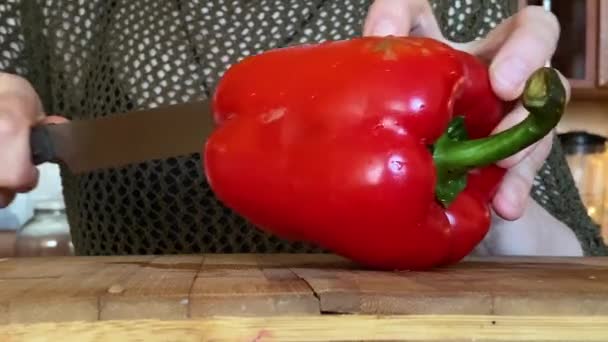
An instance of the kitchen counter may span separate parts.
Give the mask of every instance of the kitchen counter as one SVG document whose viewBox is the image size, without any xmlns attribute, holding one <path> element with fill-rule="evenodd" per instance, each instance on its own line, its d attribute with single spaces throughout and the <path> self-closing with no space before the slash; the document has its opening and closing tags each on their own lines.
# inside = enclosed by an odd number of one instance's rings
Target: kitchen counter
<svg viewBox="0 0 608 342">
<path fill-rule="evenodd" d="M 418 341 L 525 341 L 608 341 L 608 258 L 506 258 L 470 259 L 457 265 L 426 272 L 381 272 L 362 269 L 344 259 L 330 255 L 254 255 L 215 255 L 27 258 L 0 259 L 0 340 L 19 341 L 43 337 L 48 340 L 79 341 L 105 340 L 186 341 L 217 340 L 262 341 L 317 340 L 384 340 L 409 338 Z"/>
</svg>

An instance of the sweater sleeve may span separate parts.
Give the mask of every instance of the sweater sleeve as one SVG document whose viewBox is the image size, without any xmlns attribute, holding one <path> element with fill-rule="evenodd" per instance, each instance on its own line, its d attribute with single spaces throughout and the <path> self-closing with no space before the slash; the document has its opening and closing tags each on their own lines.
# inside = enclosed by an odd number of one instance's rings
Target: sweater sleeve
<svg viewBox="0 0 608 342">
<path fill-rule="evenodd" d="M 532 191 L 532 198 L 544 207 L 549 213 L 572 229 L 580 243 L 586 256 L 603 256 L 608 255 L 608 248 L 601 236 L 601 227 L 591 219 L 581 199 L 563 152 L 560 143 L 556 136 L 553 142 L 553 147 L 547 160 L 536 177 Z"/>
<path fill-rule="evenodd" d="M 590 218 L 580 197 L 559 142 L 556 138 L 549 156 L 536 177 L 530 196 L 536 201 L 549 213 L 572 229 L 587 256 L 608 255 L 608 248 L 602 238 L 600 227 Z M 467 42 L 484 36 L 503 20 L 513 15 L 517 10 L 517 1 L 512 0 L 494 1 L 475 0 L 465 1 L 430 0 L 433 10 L 445 37 L 455 42 Z"/>
<path fill-rule="evenodd" d="M 49 62 L 47 41 L 44 36 L 44 19 L 42 11 L 37 1 L 6 1 L 0 5 L 0 71 L 13 74 L 19 75 L 27 79 L 33 86 L 42 100 L 45 110 L 49 111 L 52 107 L 50 83 L 48 78 Z"/>
</svg>

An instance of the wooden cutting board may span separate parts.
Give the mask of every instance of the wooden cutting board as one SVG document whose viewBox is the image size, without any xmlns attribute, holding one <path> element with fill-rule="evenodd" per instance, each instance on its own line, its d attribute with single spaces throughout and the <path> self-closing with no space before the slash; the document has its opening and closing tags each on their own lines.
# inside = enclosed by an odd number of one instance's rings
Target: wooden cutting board
<svg viewBox="0 0 608 342">
<path fill-rule="evenodd" d="M 554 331 L 567 322 L 578 319 L 605 330 L 593 330 L 608 341 L 608 258 L 512 258 L 470 259 L 457 265 L 425 272 L 382 272 L 363 269 L 341 258 L 330 255 L 211 255 L 0 259 L 0 323 L 13 332 L 24 329 L 22 324 L 53 323 L 65 331 L 71 330 L 64 324 L 111 324 L 114 320 L 125 321 L 155 320 L 185 324 L 197 319 L 208 324 L 218 317 L 232 316 L 244 320 L 250 329 L 263 322 L 265 326 L 284 323 L 285 317 L 295 317 L 294 322 L 308 322 L 308 328 L 329 322 L 318 318 L 362 319 L 360 323 L 350 322 L 353 327 L 369 324 L 376 327 L 396 322 L 377 323 L 380 318 L 399 318 L 403 327 L 413 324 L 410 317 L 461 318 L 466 326 L 480 327 L 482 321 L 491 326 L 506 320 L 525 322 L 531 317 L 542 318 L 544 323 L 537 325 Z M 334 322 L 329 327 L 337 327 L 347 321 Z M 547 320 L 554 320 L 554 325 L 547 325 Z M 231 326 L 224 321 L 220 326 Z M 438 324 L 445 328 L 447 322 Z M 233 326 L 230 331 L 239 331 Z"/>
</svg>

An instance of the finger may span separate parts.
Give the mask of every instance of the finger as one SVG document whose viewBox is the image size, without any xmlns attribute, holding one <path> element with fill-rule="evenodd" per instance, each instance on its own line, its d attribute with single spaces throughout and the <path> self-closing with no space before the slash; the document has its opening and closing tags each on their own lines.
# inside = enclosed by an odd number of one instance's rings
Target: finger
<svg viewBox="0 0 608 342">
<path fill-rule="evenodd" d="M 0 206 L 10 204 L 14 197 L 15 193 L 22 193 L 31 191 L 38 185 L 39 171 L 32 163 L 30 157 L 29 134 L 29 129 L 30 125 L 24 115 L 14 114 L 7 112 L 3 115 L 0 113 L 0 150 L 0 165 L 9 165 L 11 166 L 0 170 Z M 39 121 L 42 124 L 63 123 L 69 120 L 58 116 L 49 116 Z M 0 95 L 0 112 L 3 106 L 11 103 L 11 101 L 3 101 Z M 20 112 L 19 106 L 11 105 L 17 114 Z"/>
<path fill-rule="evenodd" d="M 530 171 L 529 161 L 525 160 L 516 167 L 512 168 L 506 173 L 502 183 L 493 200 L 493 206 L 498 216 L 506 220 L 515 220 L 519 218 L 523 212 L 523 210 L 527 204 L 528 198 L 529 184 L 533 179 L 533 175 Z"/>
<path fill-rule="evenodd" d="M 30 188 L 34 186 L 37 180 L 37 171 L 30 159 L 29 134 L 30 124 L 24 115 L 17 114 L 20 109 L 13 107 L 14 112 L 9 108 L 5 107 L 7 101 L 3 101 L 0 95 L 0 165 L 4 165 L 0 171 L 0 188 L 21 189 Z"/>
<path fill-rule="evenodd" d="M 498 190 L 493 200 L 493 206 L 498 215 L 507 220 L 516 220 L 522 216 L 528 201 L 530 191 L 533 185 L 534 179 L 537 173 L 543 165 L 552 147 L 552 140 L 550 136 L 544 138 L 528 156 L 510 168 L 505 175 L 503 181 Z"/>
<path fill-rule="evenodd" d="M 456 47 L 491 62 L 489 71 L 492 85 L 497 95 L 504 100 L 510 101 L 521 95 L 526 80 L 533 71 L 545 65 L 554 54 L 560 34 L 560 25 L 555 15 L 539 6 L 527 6 L 513 16 L 508 18 L 502 22 L 483 39 L 463 44 L 458 44 Z"/>
<path fill-rule="evenodd" d="M 0 94 L 3 98 L 2 101 L 10 101 L 7 103 L 0 102 L 4 108 L 11 108 L 11 104 L 19 107 L 14 107 L 15 109 L 19 109 L 21 114 L 25 116 L 32 122 L 42 119 L 44 115 L 42 104 L 36 92 L 28 81 L 21 77 L 6 73 L 0 72 Z"/>
<path fill-rule="evenodd" d="M 528 147 L 514 155 L 496 163 L 500 166 L 505 168 L 509 168 L 518 163 L 533 152 L 534 150 L 538 148 L 539 144 L 544 144 L 544 148 L 551 145 L 555 132 L 554 130 L 538 142 Z M 512 111 L 507 114 L 494 130 L 493 133 L 497 133 L 505 130 L 523 121 L 529 114 L 527 110 L 523 106 L 520 102 Z M 567 79 L 558 71 L 558 74 L 566 91 L 566 104 L 569 100 L 571 95 L 571 88 Z"/>
<path fill-rule="evenodd" d="M 0 165 L 4 166 L 0 170 L 0 188 L 15 190 L 31 189 L 36 184 L 38 175 L 37 169 L 33 166 L 30 158 L 29 137 L 29 129 L 37 120 L 41 120 L 44 116 L 41 104 L 35 92 L 29 83 L 23 79 L 16 76 L 0 73 Z"/>
<path fill-rule="evenodd" d="M 0 189 L 4 189 L 2 199 L 6 203 L 10 197 L 10 193 L 30 189 L 36 184 L 38 176 L 38 170 L 31 164 L 29 146 L 29 131 L 31 126 L 44 117 L 41 102 L 35 91 L 29 82 L 23 78 L 15 75 L 0 72 L 0 165 L 4 166 L 0 170 Z"/>
<path fill-rule="evenodd" d="M 513 30 L 503 45 L 497 52 L 490 66 L 490 76 L 493 88 L 497 95 L 505 100 L 512 100 L 521 95 L 527 79 L 535 70 L 545 65 L 547 61 L 551 59 L 555 51 L 560 31 L 559 23 L 554 15 L 546 11 L 542 7 L 530 6 L 519 12 L 514 19 Z"/>
<path fill-rule="evenodd" d="M 444 40 L 428 0 L 375 0 L 370 7 L 364 24 L 363 33 L 364 36 L 382 36 L 391 35 L 404 36 L 408 35 L 429 37 Z"/>
</svg>

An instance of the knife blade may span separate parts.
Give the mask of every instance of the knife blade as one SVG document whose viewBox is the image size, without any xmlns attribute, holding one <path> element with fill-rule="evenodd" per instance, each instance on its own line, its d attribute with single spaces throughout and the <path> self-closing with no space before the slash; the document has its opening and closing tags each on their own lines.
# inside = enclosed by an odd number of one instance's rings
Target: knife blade
<svg viewBox="0 0 608 342">
<path fill-rule="evenodd" d="M 205 142 L 214 129 L 214 123 L 209 101 L 204 100 L 174 105 L 167 105 L 149 109 L 113 114 L 98 119 L 75 120 L 65 123 L 40 125 L 32 128 L 30 138 L 32 160 L 35 166 L 45 162 L 63 163 L 72 173 L 79 174 L 105 168 L 119 167 L 145 161 L 186 155 L 201 152 Z"/>
</svg>

